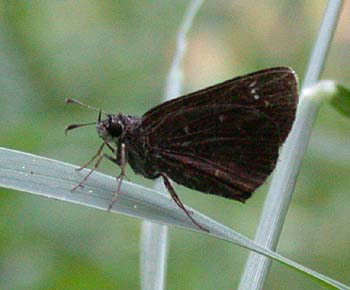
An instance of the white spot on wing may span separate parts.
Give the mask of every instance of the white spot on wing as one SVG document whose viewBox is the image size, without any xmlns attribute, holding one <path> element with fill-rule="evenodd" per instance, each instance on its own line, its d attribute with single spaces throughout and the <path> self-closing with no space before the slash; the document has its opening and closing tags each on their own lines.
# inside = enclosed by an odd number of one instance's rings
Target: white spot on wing
<svg viewBox="0 0 350 290">
<path fill-rule="evenodd" d="M 250 93 L 253 97 L 256 100 L 260 99 L 260 97 L 258 93 L 257 94 L 258 88 L 256 86 L 256 81 L 255 81 L 251 83 L 247 86 L 250 88 Z"/>
<path fill-rule="evenodd" d="M 255 81 L 251 83 L 250 82 L 249 87 L 253 88 L 251 87 L 254 87 L 256 85 L 256 81 Z"/>
<path fill-rule="evenodd" d="M 185 133 L 188 134 L 189 134 L 190 129 L 189 126 L 186 126 L 183 128 Z"/>
</svg>

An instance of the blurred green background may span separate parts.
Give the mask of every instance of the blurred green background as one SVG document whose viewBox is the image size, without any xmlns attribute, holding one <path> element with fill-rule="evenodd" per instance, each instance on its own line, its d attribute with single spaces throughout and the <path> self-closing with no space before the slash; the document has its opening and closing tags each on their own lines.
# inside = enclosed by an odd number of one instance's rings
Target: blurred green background
<svg viewBox="0 0 350 290">
<path fill-rule="evenodd" d="M 64 127 L 69 123 L 95 121 L 96 113 L 64 104 L 64 97 L 74 97 L 110 112 L 121 112 L 140 115 L 161 101 L 166 77 L 174 51 L 176 33 L 188 3 L 183 1 L 0 1 L 0 106 L 1 110 L 0 145 L 6 147 L 81 165 L 91 157 L 100 143 L 93 128 L 83 128 L 64 137 Z M 140 221 L 132 218 L 38 197 L 0 188 L 0 289 L 139 289 L 139 253 Z M 327 1 L 222 1 L 206 1 L 198 15 L 189 36 L 189 43 L 184 65 L 185 75 L 183 94 L 241 74 L 268 67 L 283 65 L 292 66 L 302 79 Z M 350 258 L 350 194 L 350 122 L 326 104 L 319 113 L 277 251 L 307 266 L 349 284 Z M 167 289 L 233 289 L 237 287 L 248 252 L 221 240 L 171 227 Z M 218 197 L 206 195 L 177 186 L 178 192 L 184 202 L 248 236 L 253 237 L 268 185 L 263 185 L 245 205 Z M 349 1 L 346 2 L 322 78 L 335 79 L 350 87 L 350 40 Z M 265 289 L 320 289 L 318 285 L 299 274 L 274 262 Z M 151 186 L 151 182 L 133 174 L 128 167 L 128 175 L 133 182 Z M 106 162 L 99 170 L 116 176 L 120 171 Z"/>
</svg>

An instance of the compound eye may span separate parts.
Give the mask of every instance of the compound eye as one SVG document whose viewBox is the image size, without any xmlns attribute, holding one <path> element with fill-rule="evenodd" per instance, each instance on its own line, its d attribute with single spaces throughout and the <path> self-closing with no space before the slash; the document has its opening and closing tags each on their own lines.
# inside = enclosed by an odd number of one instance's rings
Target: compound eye
<svg viewBox="0 0 350 290">
<path fill-rule="evenodd" d="M 122 135 L 123 130 L 123 126 L 119 122 L 117 123 L 112 122 L 108 125 L 110 126 L 107 128 L 108 133 L 113 137 L 120 137 L 121 133 Z"/>
</svg>

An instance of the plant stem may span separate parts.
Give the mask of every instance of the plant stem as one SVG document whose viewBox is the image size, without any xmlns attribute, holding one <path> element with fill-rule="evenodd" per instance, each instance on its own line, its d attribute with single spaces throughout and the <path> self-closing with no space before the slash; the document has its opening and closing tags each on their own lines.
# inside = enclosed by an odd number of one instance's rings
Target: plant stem
<svg viewBox="0 0 350 290">
<path fill-rule="evenodd" d="M 259 244 L 275 251 L 286 216 L 301 164 L 304 155 L 310 138 L 312 127 L 321 103 L 322 98 L 310 97 L 310 93 L 307 97 L 301 96 L 300 102 L 298 108 L 296 119 L 291 132 L 284 145 L 280 157 L 280 161 L 277 165 L 264 206 L 255 237 L 255 241 Z M 336 26 L 343 1 L 335 0 L 328 1 L 328 3 L 315 45 L 309 61 L 307 72 L 305 77 L 303 89 L 315 83 L 320 77 Z M 247 289 L 251 290 L 258 289 L 263 289 L 270 268 L 271 260 L 255 253 L 250 252 L 240 283 L 239 290 Z"/>
</svg>

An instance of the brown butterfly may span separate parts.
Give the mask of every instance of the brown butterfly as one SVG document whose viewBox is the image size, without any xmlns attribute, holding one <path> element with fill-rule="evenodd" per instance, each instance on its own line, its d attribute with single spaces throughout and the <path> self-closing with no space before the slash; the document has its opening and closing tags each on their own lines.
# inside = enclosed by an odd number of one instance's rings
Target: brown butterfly
<svg viewBox="0 0 350 290">
<path fill-rule="evenodd" d="M 110 209 L 116 199 L 122 180 L 125 175 L 125 167 L 128 162 L 136 174 L 140 174 L 149 179 L 162 178 L 166 187 L 175 202 L 200 229 L 206 230 L 194 220 L 179 198 L 171 184 L 170 179 L 189 188 L 243 202 L 265 181 L 276 165 L 280 145 L 284 142 L 290 131 L 295 118 L 298 95 L 296 74 L 292 69 L 285 67 L 277 67 L 254 72 L 163 103 L 146 112 L 141 118 L 122 114 L 105 114 L 107 119 L 101 120 L 101 111 L 100 109 L 97 122 L 82 124 L 74 124 L 67 127 L 66 131 L 86 125 L 96 124 L 98 134 L 104 142 L 90 161 L 80 168 L 84 168 L 96 159 L 96 163 L 88 175 L 74 189 L 81 185 L 98 166 L 103 156 L 121 167 L 118 186 L 109 208 Z M 76 100 L 67 98 L 66 103 L 76 103 L 92 109 L 97 110 Z M 112 152 L 113 156 L 102 153 L 105 146 Z"/>
</svg>

